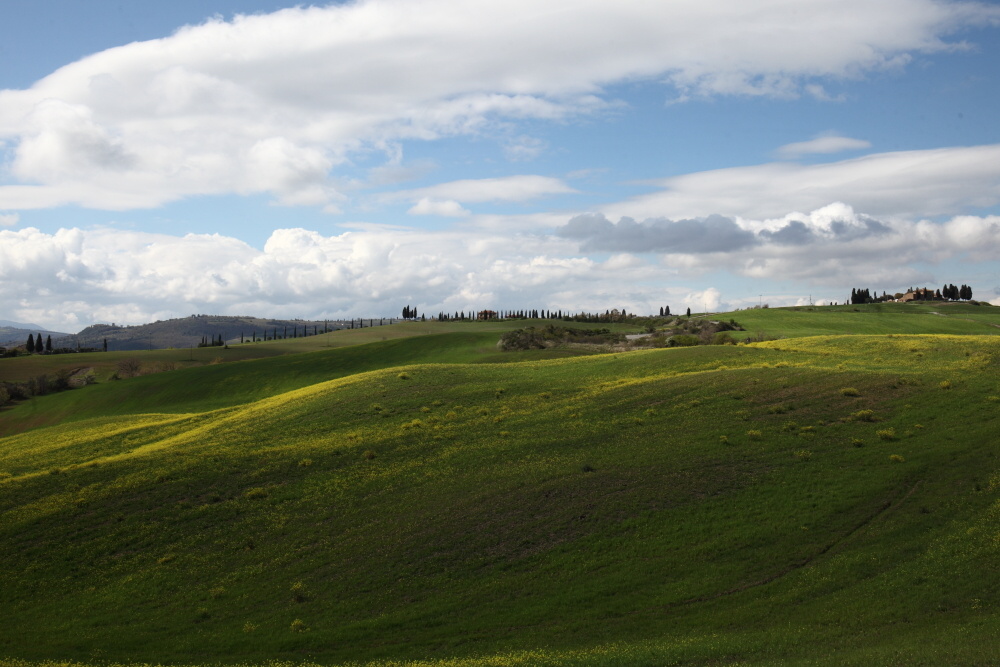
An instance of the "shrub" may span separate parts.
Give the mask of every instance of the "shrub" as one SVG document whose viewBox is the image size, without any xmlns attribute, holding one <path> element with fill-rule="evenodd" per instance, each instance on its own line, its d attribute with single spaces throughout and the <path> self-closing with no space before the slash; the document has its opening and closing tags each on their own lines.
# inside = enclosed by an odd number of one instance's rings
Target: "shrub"
<svg viewBox="0 0 1000 667">
<path fill-rule="evenodd" d="M 250 499 L 258 499 L 267 497 L 268 493 L 266 489 L 260 487 L 256 487 L 247 490 L 243 494 L 245 498 Z"/>
<path fill-rule="evenodd" d="M 864 446 L 864 442 L 861 440 L 857 438 L 852 438 L 851 443 L 854 447 L 858 447 L 859 448 Z"/>
<path fill-rule="evenodd" d="M 698 336 L 687 334 L 679 334 L 670 337 L 667 341 L 667 345 L 670 347 L 686 347 L 699 345 L 700 341 Z"/>
<path fill-rule="evenodd" d="M 763 433 L 759 430 L 748 430 L 745 435 L 751 440 L 758 440 L 763 437 Z"/>
<path fill-rule="evenodd" d="M 840 390 L 841 395 L 848 397 L 855 397 L 860 396 L 860 392 L 856 388 L 850 387 L 845 387 Z"/>
<path fill-rule="evenodd" d="M 290 630 L 293 632 L 304 632 L 308 630 L 308 628 L 304 622 L 300 619 L 294 619 L 290 625 Z"/>
<path fill-rule="evenodd" d="M 896 463 L 905 462 L 905 458 L 902 456 L 897 454 L 893 454 L 889 456 L 889 460 L 892 462 Z"/>
<path fill-rule="evenodd" d="M 132 357 L 119 360 L 117 365 L 117 369 L 116 373 L 119 378 L 129 378 L 137 376 L 141 373 L 142 367 L 141 361 L 136 358 Z"/>
<path fill-rule="evenodd" d="M 795 457 L 801 460 L 808 460 L 812 457 L 812 453 L 807 450 L 799 450 L 794 453 Z"/>
<path fill-rule="evenodd" d="M 856 421 L 872 422 L 876 421 L 875 414 L 873 410 L 868 409 L 862 410 L 856 412 L 851 415 L 851 418 Z"/>
<path fill-rule="evenodd" d="M 402 380 L 406 380 L 410 379 L 410 375 L 407 372 L 403 371 L 405 372 L 400 372 L 397 377 Z"/>
<path fill-rule="evenodd" d="M 721 331 L 716 333 L 712 336 L 711 343 L 713 345 L 736 345 L 737 342 L 729 332 Z"/>
<path fill-rule="evenodd" d="M 582 472 L 587 473 L 595 472 L 596 470 L 594 467 L 589 464 L 584 464 L 581 469 Z"/>
<path fill-rule="evenodd" d="M 364 460 L 374 460 L 377 456 L 375 452 L 371 450 L 366 450 L 363 455 Z"/>
<path fill-rule="evenodd" d="M 880 430 L 875 433 L 881 440 L 886 441 L 891 441 L 896 439 L 896 433 L 894 428 L 887 428 L 889 429 Z"/>
<path fill-rule="evenodd" d="M 727 435 L 723 435 L 719 437 L 720 444 L 725 445 L 729 444 L 729 441 Z"/>
<path fill-rule="evenodd" d="M 952 388 L 952 384 L 949 380 L 945 380 L 940 382 L 939 387 L 944 390 L 947 390 Z"/>
<path fill-rule="evenodd" d="M 313 462 L 310 458 L 306 458 L 299 461 L 298 464 L 299 467 L 307 467 L 312 466 Z"/>
<path fill-rule="evenodd" d="M 291 589 L 293 601 L 297 603 L 302 603 L 307 600 L 306 587 L 302 581 L 297 581 L 292 584 Z"/>
</svg>

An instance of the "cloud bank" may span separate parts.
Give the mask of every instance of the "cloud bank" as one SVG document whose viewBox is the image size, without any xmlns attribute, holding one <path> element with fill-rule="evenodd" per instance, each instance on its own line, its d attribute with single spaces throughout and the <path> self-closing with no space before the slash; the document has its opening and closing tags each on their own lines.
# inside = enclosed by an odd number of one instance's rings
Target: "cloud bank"
<svg viewBox="0 0 1000 667">
<path fill-rule="evenodd" d="M 489 307 L 579 309 L 628 308 L 631 312 L 656 312 L 660 305 L 685 303 L 695 309 L 708 300 L 713 308 L 756 304 L 756 295 L 723 293 L 709 282 L 722 271 L 751 285 L 754 278 L 789 282 L 836 300 L 844 285 L 869 284 L 896 290 L 911 284 L 954 282 L 960 278 L 915 268 L 959 259 L 967 266 L 994 261 L 1000 250 L 1000 216 L 956 216 L 945 222 L 884 220 L 858 213 L 844 203 L 833 203 L 806 214 L 790 213 L 778 218 L 753 220 L 716 215 L 687 219 L 610 220 L 599 214 L 575 216 L 549 232 L 510 234 L 371 228 L 329 236 L 303 229 L 276 229 L 261 250 L 219 234 L 162 235 L 112 229 L 64 229 L 50 235 L 31 228 L 0 231 L 0 300 L 10 305 L 9 319 L 40 322 L 55 329 L 74 330 L 96 321 L 137 323 L 203 312 L 312 318 L 393 315 L 406 303 L 432 314 Z M 791 305 L 804 295 L 789 295 Z"/>
<path fill-rule="evenodd" d="M 601 208 L 610 217 L 646 218 L 664 216 L 672 219 L 705 216 L 714 213 L 751 218 L 781 217 L 787 211 L 807 211 L 819 208 L 832 201 L 848 201 L 858 209 L 879 217 L 912 218 L 944 216 L 1000 204 L 1000 144 L 989 145 L 880 153 L 837 162 L 809 165 L 782 162 L 693 173 L 652 182 L 662 190 Z"/>
<path fill-rule="evenodd" d="M 397 156 L 401 142 L 492 132 L 499 124 L 536 120 L 561 121 L 614 108 L 605 90 L 614 83 L 639 80 L 662 81 L 666 98 L 732 95 L 793 97 L 805 93 L 822 98 L 822 83 L 904 65 L 913 54 L 962 48 L 945 40 L 961 28 L 1000 22 L 1000 7 L 981 3 L 932 0 L 781 0 L 763 4 L 732 0 L 651 3 L 640 0 L 555 0 L 541 4 L 524 0 L 490 0 L 459 6 L 449 0 L 365 0 L 327 7 L 301 7 L 182 28 L 169 37 L 109 49 L 65 66 L 25 90 L 0 90 L 0 136 L 8 163 L 0 185 L 0 210 L 22 210 L 71 204 L 110 210 L 148 208 L 193 195 L 269 193 L 278 204 L 339 209 L 346 196 L 330 174 L 373 151 Z M 507 143 L 510 159 L 527 159 L 545 146 L 520 134 Z"/>
</svg>

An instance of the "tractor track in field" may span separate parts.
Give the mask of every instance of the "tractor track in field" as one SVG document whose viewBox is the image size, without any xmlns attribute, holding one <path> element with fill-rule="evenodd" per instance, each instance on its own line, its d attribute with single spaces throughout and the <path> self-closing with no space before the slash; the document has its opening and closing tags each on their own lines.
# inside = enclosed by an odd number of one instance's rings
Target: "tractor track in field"
<svg viewBox="0 0 1000 667">
<path fill-rule="evenodd" d="M 874 512 L 853 527 L 840 538 L 832 542 L 814 554 L 788 566 L 777 572 L 762 579 L 740 585 L 721 592 L 696 597 L 652 607 L 645 610 L 638 610 L 634 613 L 651 609 L 670 609 L 697 603 L 711 601 L 729 596 L 769 584 L 809 565 L 821 557 L 834 551 L 843 546 L 854 536 L 878 518 L 883 517 L 894 511 L 906 501 L 919 487 L 923 480 L 918 480 L 907 492 L 883 503 Z"/>
</svg>

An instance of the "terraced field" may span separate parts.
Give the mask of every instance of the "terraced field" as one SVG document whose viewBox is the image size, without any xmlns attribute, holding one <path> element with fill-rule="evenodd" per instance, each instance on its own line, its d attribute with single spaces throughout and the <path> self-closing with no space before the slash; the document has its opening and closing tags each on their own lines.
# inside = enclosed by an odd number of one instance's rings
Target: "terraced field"
<svg viewBox="0 0 1000 667">
<path fill-rule="evenodd" d="M 997 433 L 1000 398 L 1000 344 L 989 307 L 962 306 L 937 316 L 932 312 L 743 311 L 726 315 L 772 333 L 822 332 L 753 344 L 582 355 L 550 350 L 500 354 L 493 344 L 505 325 L 428 324 L 424 335 L 327 348 L 317 336 L 311 351 L 197 366 L 41 397 L 1 413 L 7 436 L 0 441 L 0 653 L 8 666 L 60 661 L 183 664 L 311 662 L 327 665 L 991 664 L 999 661 L 1000 470 Z M 873 318 L 841 326 L 893 331 L 834 336 L 836 317 Z M 958 331 L 917 335 L 912 322 L 940 322 Z"/>
</svg>

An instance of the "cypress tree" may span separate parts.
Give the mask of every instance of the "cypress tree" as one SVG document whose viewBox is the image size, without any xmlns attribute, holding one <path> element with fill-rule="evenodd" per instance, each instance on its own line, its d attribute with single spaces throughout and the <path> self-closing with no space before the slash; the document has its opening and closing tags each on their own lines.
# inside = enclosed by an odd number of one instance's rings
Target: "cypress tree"
<svg viewBox="0 0 1000 667">
<path fill-rule="evenodd" d="M 52 342 L 51 335 L 47 335 L 45 347 L 45 351 L 48 353 L 51 353 L 53 348 L 52 347 Z"/>
<path fill-rule="evenodd" d="M 44 352 L 44 345 L 40 333 L 36 334 L 35 349 L 38 354 Z"/>
<path fill-rule="evenodd" d="M 33 335 L 29 334 L 26 344 L 27 352 L 30 353 L 35 353 L 35 344 Z"/>
</svg>

